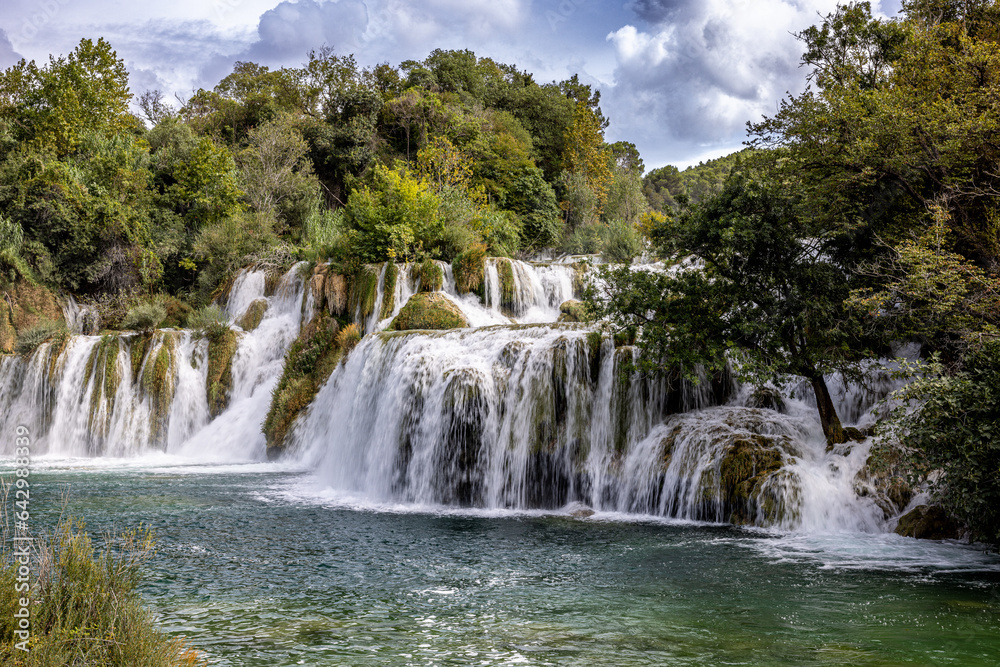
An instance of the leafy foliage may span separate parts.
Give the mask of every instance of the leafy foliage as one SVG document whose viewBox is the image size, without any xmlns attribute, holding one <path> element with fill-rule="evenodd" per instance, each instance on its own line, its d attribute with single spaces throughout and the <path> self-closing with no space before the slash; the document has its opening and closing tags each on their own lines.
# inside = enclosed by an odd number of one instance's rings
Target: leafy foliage
<svg viewBox="0 0 1000 667">
<path fill-rule="evenodd" d="M 893 429 L 910 455 L 912 468 L 921 477 L 935 471 L 930 487 L 946 509 L 969 527 L 973 538 L 1000 547 L 1000 426 L 1000 343 L 991 341 L 973 350 L 962 371 L 949 375 L 940 364 L 931 365 L 926 374 L 907 387 L 898 398 L 917 401 L 918 407 L 911 411 L 900 409 Z"/>
</svg>

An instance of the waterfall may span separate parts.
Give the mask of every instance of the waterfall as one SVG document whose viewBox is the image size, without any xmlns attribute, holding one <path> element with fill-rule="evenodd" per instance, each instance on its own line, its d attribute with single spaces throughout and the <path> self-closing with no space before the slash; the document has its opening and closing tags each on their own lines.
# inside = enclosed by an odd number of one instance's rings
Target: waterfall
<svg viewBox="0 0 1000 667">
<path fill-rule="evenodd" d="M 234 321 L 243 317 L 255 301 L 267 303 L 259 325 L 247 333 L 234 325 L 237 342 L 231 363 L 231 384 L 227 409 L 213 420 L 209 409 L 207 391 L 209 342 L 196 331 L 161 330 L 144 334 L 125 332 L 101 336 L 75 335 L 41 344 L 28 358 L 8 356 L 0 360 L 0 426 L 11 430 L 20 423 L 31 428 L 36 452 L 70 456 L 131 456 L 150 451 L 164 451 L 181 455 L 230 459 L 263 459 L 264 443 L 260 430 L 273 388 L 281 374 L 284 355 L 311 311 L 304 297 L 304 282 L 297 266 L 278 280 L 273 294 L 267 297 L 267 277 L 264 271 L 242 271 L 234 281 L 225 310 Z"/>
<path fill-rule="evenodd" d="M 427 333 L 379 334 L 366 338 L 334 373 L 291 434 L 302 459 L 320 467 L 330 486 L 384 500 L 420 503 L 446 503 L 497 508 L 558 507 L 572 501 L 596 503 L 613 495 L 611 477 L 600 475 L 616 464 L 623 454 L 669 412 L 703 407 L 713 400 L 708 383 L 694 384 L 675 378 L 647 378 L 627 369 L 635 352 L 630 348 L 614 348 L 610 341 L 579 327 L 534 325 Z"/>
<path fill-rule="evenodd" d="M 69 296 L 66 303 L 63 307 L 63 313 L 67 324 L 67 328 L 71 333 L 92 335 L 97 333 L 100 329 L 100 319 L 97 310 L 92 306 L 88 304 L 79 304 L 73 296 Z"/>
<path fill-rule="evenodd" d="M 463 310 L 471 328 L 438 332 L 386 332 L 393 319 L 421 287 L 422 266 L 402 263 L 366 266 L 362 284 L 349 298 L 352 318 L 368 333 L 337 367 L 293 423 L 284 444 L 289 455 L 316 473 L 324 488 L 377 502 L 525 510 L 587 506 L 594 511 L 807 530 L 884 531 L 898 509 L 866 467 L 872 439 L 828 449 L 817 420 L 811 386 L 803 382 L 784 391 L 738 386 L 728 372 L 690 382 L 678 371 L 653 375 L 636 372 L 637 352 L 582 324 L 559 324 L 560 308 L 589 276 L 583 264 L 486 258 L 482 284 L 471 293 L 458 293 L 451 265 L 439 261 L 442 294 Z M 127 457 L 162 451 L 188 460 L 261 461 L 267 448 L 262 428 L 289 349 L 325 298 L 323 278 L 308 280 L 302 263 L 279 277 L 252 268 L 239 272 L 221 305 L 231 324 L 213 332 L 168 329 L 93 336 L 97 313 L 69 299 L 64 312 L 74 335 L 53 338 L 27 355 L 0 358 L 0 428 L 30 427 L 38 455 Z M 862 386 L 835 374 L 826 378 L 844 426 L 869 427 L 878 415 L 880 402 L 901 385 L 889 362 L 872 363 Z M 660 266 L 633 265 L 633 270 L 667 270 Z"/>
</svg>

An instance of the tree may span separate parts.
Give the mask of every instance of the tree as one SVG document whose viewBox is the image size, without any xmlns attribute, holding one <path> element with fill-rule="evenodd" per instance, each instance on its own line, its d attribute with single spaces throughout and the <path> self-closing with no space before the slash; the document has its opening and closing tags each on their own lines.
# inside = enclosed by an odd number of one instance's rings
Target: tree
<svg viewBox="0 0 1000 667">
<path fill-rule="evenodd" d="M 839 235 L 838 230 L 817 227 L 811 219 L 801 216 L 799 196 L 761 171 L 748 169 L 732 175 L 721 193 L 677 219 L 667 237 L 663 253 L 696 259 L 696 267 L 675 274 L 630 271 L 627 267 L 605 271 L 606 291 L 589 297 L 598 315 L 607 316 L 616 327 L 637 332 L 647 366 L 668 368 L 680 366 L 692 375 L 696 363 L 720 368 L 729 353 L 735 357 L 739 374 L 755 381 L 783 382 L 793 375 L 807 378 L 815 392 L 821 425 L 829 443 L 845 442 L 844 432 L 823 375 L 835 370 L 850 372 L 870 353 L 860 340 L 852 313 L 843 305 L 849 291 L 842 269 L 830 260 L 826 247 Z"/>
<path fill-rule="evenodd" d="M 129 113 L 128 106 L 131 96 L 128 86 L 128 73 L 123 62 L 104 38 L 95 42 L 86 38 L 66 57 L 51 56 L 47 66 L 40 68 L 33 62 L 22 61 L 0 74 L 0 116 L 10 119 L 17 130 L 17 139 L 52 148 L 58 156 L 65 156 L 75 151 L 79 144 L 81 132 L 90 131 L 111 135 L 136 130 L 136 119 Z"/>
<path fill-rule="evenodd" d="M 586 184 L 594 193 L 596 200 L 596 211 L 599 215 L 604 204 L 612 178 L 610 165 L 611 159 L 611 152 L 604 143 L 600 120 L 593 110 L 583 102 L 578 102 L 572 123 L 565 133 L 565 150 L 563 156 L 563 168 L 565 172 L 582 176 Z"/>
</svg>

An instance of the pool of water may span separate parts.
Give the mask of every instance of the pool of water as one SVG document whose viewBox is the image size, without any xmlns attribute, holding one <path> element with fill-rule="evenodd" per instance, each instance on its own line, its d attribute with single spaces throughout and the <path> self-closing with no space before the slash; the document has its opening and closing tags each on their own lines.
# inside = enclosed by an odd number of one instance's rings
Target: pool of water
<svg viewBox="0 0 1000 667">
<path fill-rule="evenodd" d="M 194 467 L 165 460 L 126 463 L 99 461 L 43 461 L 32 473 L 32 514 L 35 529 L 53 524 L 65 495 L 68 513 L 85 520 L 91 533 L 149 523 L 156 529 L 158 550 L 142 590 L 167 632 L 186 635 L 216 665 L 265 666 L 294 665 L 1000 665 L 1000 558 L 971 545 L 910 540 L 891 535 L 834 534 L 816 535 L 785 534 L 612 515 L 579 519 L 563 514 L 483 512 L 376 505 L 326 492 L 307 473 L 269 465 Z M 0 475 L 10 478 L 11 466 L 0 466 Z"/>
</svg>

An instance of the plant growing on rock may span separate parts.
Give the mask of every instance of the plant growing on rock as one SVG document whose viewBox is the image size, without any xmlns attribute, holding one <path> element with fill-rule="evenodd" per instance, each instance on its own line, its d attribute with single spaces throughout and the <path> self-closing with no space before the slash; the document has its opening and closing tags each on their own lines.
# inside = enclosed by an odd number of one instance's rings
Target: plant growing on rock
<svg viewBox="0 0 1000 667">
<path fill-rule="evenodd" d="M 137 305 L 129 309 L 125 317 L 122 322 L 123 329 L 144 332 L 149 332 L 158 328 L 167 318 L 167 309 L 163 304 L 155 302 L 145 302 Z"/>
</svg>

